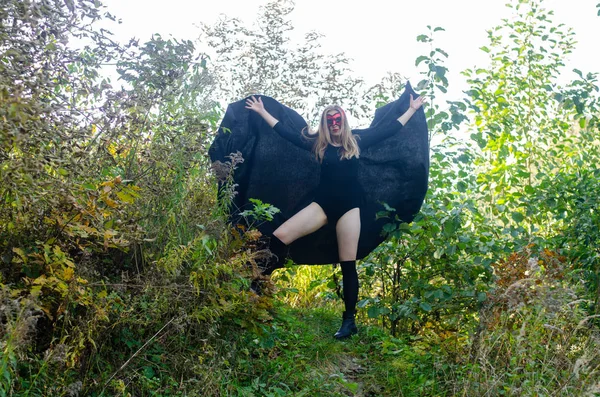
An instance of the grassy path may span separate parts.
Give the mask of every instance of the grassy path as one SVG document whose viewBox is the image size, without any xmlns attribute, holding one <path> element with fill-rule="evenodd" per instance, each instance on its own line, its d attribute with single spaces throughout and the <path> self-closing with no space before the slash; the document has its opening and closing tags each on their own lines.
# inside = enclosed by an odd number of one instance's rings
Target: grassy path
<svg viewBox="0 0 600 397">
<path fill-rule="evenodd" d="M 339 313 L 323 309 L 292 309 L 278 302 L 273 312 L 274 318 L 259 332 L 253 335 L 247 346 L 254 346 L 253 350 L 247 352 L 248 359 L 237 361 L 245 368 L 231 391 L 238 395 L 257 396 L 410 396 L 441 395 L 434 393 L 433 369 L 431 356 L 424 348 L 422 352 L 414 343 L 410 346 L 401 339 L 392 338 L 376 327 L 359 326 L 359 334 L 347 340 L 337 341 L 332 337 L 341 322 Z"/>
</svg>

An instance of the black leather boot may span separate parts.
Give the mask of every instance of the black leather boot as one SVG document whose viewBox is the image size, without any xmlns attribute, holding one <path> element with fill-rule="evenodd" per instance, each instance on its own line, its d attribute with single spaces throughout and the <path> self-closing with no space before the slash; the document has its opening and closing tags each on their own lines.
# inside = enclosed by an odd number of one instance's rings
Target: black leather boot
<svg viewBox="0 0 600 397">
<path fill-rule="evenodd" d="M 262 275 L 269 276 L 277 269 L 285 267 L 285 263 L 286 263 L 289 252 L 289 247 L 280 240 L 275 235 L 271 235 L 270 238 L 269 247 L 268 247 L 271 253 L 269 260 L 262 269 Z"/>
<path fill-rule="evenodd" d="M 260 296 L 263 295 L 264 290 L 263 287 L 265 279 L 272 274 L 274 270 L 285 267 L 285 264 L 287 260 L 289 248 L 275 236 L 271 234 L 270 238 L 264 238 L 259 241 L 260 252 L 256 252 L 263 255 L 256 257 L 256 264 L 261 275 L 262 276 L 251 281 L 250 289 Z"/>
<path fill-rule="evenodd" d="M 357 327 L 355 323 L 355 316 L 356 312 L 343 312 L 343 319 L 342 324 L 339 330 L 335 333 L 334 337 L 337 339 L 343 339 L 355 334 L 358 332 Z"/>
</svg>

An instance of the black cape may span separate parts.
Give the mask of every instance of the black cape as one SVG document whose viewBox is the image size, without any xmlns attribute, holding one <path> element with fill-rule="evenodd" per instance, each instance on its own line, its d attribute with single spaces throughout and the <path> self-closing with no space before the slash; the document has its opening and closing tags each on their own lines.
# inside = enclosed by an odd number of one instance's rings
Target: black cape
<svg viewBox="0 0 600 397">
<path fill-rule="evenodd" d="M 320 167 L 313 154 L 296 146 L 280 136 L 256 113 L 246 108 L 246 98 L 229 105 L 216 136 L 209 150 L 211 162 L 227 162 L 231 153 L 240 152 L 245 160 L 234 172 L 234 181 L 238 186 L 231 210 L 231 220 L 236 223 L 242 220 L 239 213 L 254 206 L 248 201 L 253 197 L 280 209 L 274 220 L 260 224 L 258 228 L 264 235 L 269 235 L 280 225 L 312 201 L 311 193 L 319 183 Z M 389 218 L 376 219 L 377 212 L 385 210 L 383 203 L 387 203 L 403 221 L 410 222 L 418 212 L 426 195 L 429 170 L 429 148 L 427 124 L 422 107 L 397 134 L 374 145 L 360 153 L 358 179 L 366 194 L 365 204 L 360 208 L 361 218 L 361 231 L 357 259 L 362 259 L 377 247 L 384 239 L 382 232 L 383 225 L 390 222 Z M 326 264 L 338 262 L 338 253 L 334 225 L 328 224 L 316 232 L 297 240 L 290 245 L 290 256 L 296 264 Z M 299 132 L 308 124 L 297 112 L 267 96 L 261 96 L 265 109 L 277 119 Z M 418 97 L 408 83 L 400 98 L 376 110 L 371 127 L 399 117 L 410 105 L 410 94 Z"/>
</svg>

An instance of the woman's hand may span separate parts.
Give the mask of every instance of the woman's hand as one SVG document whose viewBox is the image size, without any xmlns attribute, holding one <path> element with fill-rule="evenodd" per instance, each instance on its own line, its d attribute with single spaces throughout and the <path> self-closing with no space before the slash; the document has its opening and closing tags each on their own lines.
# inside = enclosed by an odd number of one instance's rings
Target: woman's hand
<svg viewBox="0 0 600 397">
<path fill-rule="evenodd" d="M 250 98 L 246 100 L 246 104 L 247 104 L 246 108 L 254 111 L 262 115 L 265 111 L 264 105 L 261 100 L 260 95 L 257 100 L 254 96 L 251 96 Z"/>
<path fill-rule="evenodd" d="M 265 108 L 260 96 L 256 99 L 253 95 L 250 98 L 246 100 L 246 104 L 245 108 L 252 110 L 259 114 L 271 127 L 274 127 L 279 121 L 271 115 Z"/>
<path fill-rule="evenodd" d="M 412 93 L 410 96 L 410 106 L 397 120 L 404 126 L 421 106 L 427 101 L 425 99 L 422 95 L 414 99 Z"/>
<path fill-rule="evenodd" d="M 411 93 L 410 98 L 410 108 L 416 111 L 417 110 L 426 102 L 425 97 L 421 96 L 420 96 L 415 99 L 413 99 L 413 95 Z"/>
</svg>

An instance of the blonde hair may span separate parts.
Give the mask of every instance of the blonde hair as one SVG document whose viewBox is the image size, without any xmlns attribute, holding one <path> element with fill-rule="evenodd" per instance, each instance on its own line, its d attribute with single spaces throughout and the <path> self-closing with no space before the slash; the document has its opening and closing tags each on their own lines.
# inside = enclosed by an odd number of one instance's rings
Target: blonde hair
<svg viewBox="0 0 600 397">
<path fill-rule="evenodd" d="M 350 159 L 353 157 L 359 157 L 359 147 L 355 137 L 350 129 L 346 115 L 342 108 L 337 105 L 332 105 L 325 108 L 322 114 L 320 122 L 317 131 L 316 141 L 313 148 L 315 156 L 319 162 L 322 162 L 328 145 L 333 144 L 327 123 L 327 115 L 329 111 L 338 111 L 342 117 L 342 120 L 340 132 L 340 158 Z"/>
</svg>

